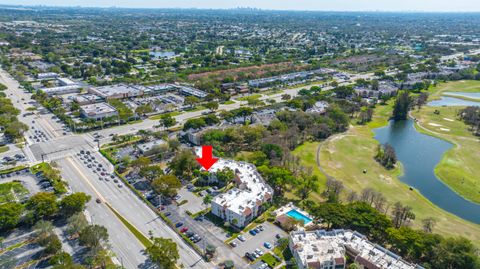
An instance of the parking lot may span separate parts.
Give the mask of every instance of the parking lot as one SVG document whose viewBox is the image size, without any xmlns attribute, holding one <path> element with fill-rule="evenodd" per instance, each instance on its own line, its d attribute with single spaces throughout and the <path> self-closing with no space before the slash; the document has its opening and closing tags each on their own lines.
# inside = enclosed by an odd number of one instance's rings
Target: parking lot
<svg viewBox="0 0 480 269">
<path fill-rule="evenodd" d="M 180 231 L 185 228 L 189 229 L 183 233 L 189 237 L 197 234 L 196 240 L 193 240 L 198 247 L 203 250 L 205 249 L 207 245 L 211 245 L 215 246 L 217 250 L 216 262 L 222 262 L 226 260 L 233 260 L 236 268 L 250 268 L 246 260 L 241 256 L 244 256 L 231 251 L 231 247 L 226 245 L 224 242 L 228 238 L 227 233 L 205 218 L 197 220 L 195 220 L 185 213 L 182 213 L 174 203 L 166 206 L 162 213 L 167 213 L 169 219 L 175 224 L 180 222 L 183 224 L 177 228 Z"/>
<path fill-rule="evenodd" d="M 263 227 L 263 231 L 261 231 L 255 235 L 250 234 L 248 231 L 241 234 L 245 239 L 244 243 L 237 238 L 231 242 L 236 242 L 237 246 L 232 249 L 234 252 L 243 257 L 246 252 L 253 252 L 257 249 L 265 253 L 266 253 L 275 247 L 277 240 L 277 234 L 281 237 L 286 237 L 289 235 L 280 228 L 273 224 L 268 222 L 265 222 L 261 224 Z M 269 243 L 271 246 L 270 250 L 264 246 L 265 243 Z"/>
<path fill-rule="evenodd" d="M 203 200 L 202 198 L 197 196 L 188 190 L 184 187 L 184 188 L 180 189 L 178 193 L 180 197 L 179 201 L 187 200 L 188 202 L 180 206 L 180 209 L 184 212 L 188 211 L 193 214 L 194 214 L 203 210 L 207 207 L 203 204 Z"/>
<path fill-rule="evenodd" d="M 42 190 L 38 183 L 38 179 L 27 170 L 23 170 L 4 175 L 0 175 L 0 184 L 15 181 L 20 181 L 25 188 L 29 191 L 30 195 L 42 191 Z"/>
</svg>

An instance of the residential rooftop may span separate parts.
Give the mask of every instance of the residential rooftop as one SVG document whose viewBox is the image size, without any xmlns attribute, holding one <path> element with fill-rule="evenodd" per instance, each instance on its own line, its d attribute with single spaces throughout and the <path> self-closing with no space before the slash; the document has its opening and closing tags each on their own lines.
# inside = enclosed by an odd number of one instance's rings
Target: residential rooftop
<svg viewBox="0 0 480 269">
<path fill-rule="evenodd" d="M 369 268 L 390 269 L 422 269 L 422 267 L 408 262 L 404 260 L 399 256 L 377 244 L 371 242 L 363 235 L 355 231 L 347 230 L 334 230 L 330 231 L 320 230 L 314 231 L 298 231 L 290 233 L 290 245 L 292 250 L 303 265 L 322 263 L 326 261 L 332 261 L 341 259 L 348 255 L 357 262 Z"/>
<path fill-rule="evenodd" d="M 259 174 L 253 164 L 237 161 L 224 159 L 220 158 L 209 170 L 210 172 L 214 173 L 228 167 L 235 173 L 236 177 L 235 179 L 238 187 L 236 187 L 226 192 L 215 197 L 213 201 L 222 206 L 227 207 L 233 212 L 240 215 L 244 214 L 247 208 L 253 208 L 256 206 L 257 200 L 267 200 L 272 197 L 273 195 L 273 190 L 263 179 Z M 195 147 L 195 152 L 197 156 L 202 157 L 202 152 L 201 147 Z M 264 199 L 266 196 L 268 199 Z"/>
</svg>

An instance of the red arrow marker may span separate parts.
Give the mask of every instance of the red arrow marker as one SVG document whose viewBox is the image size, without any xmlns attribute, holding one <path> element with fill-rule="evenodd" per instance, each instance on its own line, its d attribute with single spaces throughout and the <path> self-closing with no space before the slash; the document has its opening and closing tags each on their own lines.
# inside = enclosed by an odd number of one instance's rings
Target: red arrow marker
<svg viewBox="0 0 480 269">
<path fill-rule="evenodd" d="M 200 158 L 196 158 L 197 162 L 206 170 L 208 171 L 211 167 L 212 166 L 217 162 L 218 158 L 214 158 L 212 152 L 212 146 L 202 146 L 202 157 Z"/>
</svg>

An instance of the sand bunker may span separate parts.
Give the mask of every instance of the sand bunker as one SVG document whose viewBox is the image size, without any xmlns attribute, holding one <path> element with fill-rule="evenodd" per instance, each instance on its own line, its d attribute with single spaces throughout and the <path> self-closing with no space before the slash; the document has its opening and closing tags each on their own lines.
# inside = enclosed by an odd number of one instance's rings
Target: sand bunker
<svg viewBox="0 0 480 269">
<path fill-rule="evenodd" d="M 440 130 L 444 131 L 448 131 L 447 132 L 451 130 L 447 128 L 440 128 Z"/>
<path fill-rule="evenodd" d="M 447 121 L 453 122 L 455 120 L 448 118 L 442 118 Z"/>
<path fill-rule="evenodd" d="M 441 124 L 432 123 L 428 123 L 429 125 L 437 127 L 442 126 Z"/>
</svg>

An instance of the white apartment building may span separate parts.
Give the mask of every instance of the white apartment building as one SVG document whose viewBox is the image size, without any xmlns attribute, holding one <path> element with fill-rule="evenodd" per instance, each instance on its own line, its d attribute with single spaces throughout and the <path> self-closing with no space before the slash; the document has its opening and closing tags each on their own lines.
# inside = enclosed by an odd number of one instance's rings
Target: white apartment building
<svg viewBox="0 0 480 269">
<path fill-rule="evenodd" d="M 362 268 L 369 269 L 423 269 L 423 267 L 405 261 L 401 257 L 382 247 L 369 241 L 365 236 L 355 231 L 347 230 L 334 230 L 330 231 L 320 230 L 314 231 L 297 231 L 291 232 L 289 246 L 296 261 L 299 269 L 342 269 L 346 268 L 346 258 L 347 256 Z"/>
<path fill-rule="evenodd" d="M 211 209 L 212 213 L 233 225 L 239 228 L 246 227 L 252 220 L 263 212 L 263 206 L 266 202 L 270 202 L 273 197 L 273 190 L 263 179 L 259 174 L 253 164 L 231 160 L 219 159 L 208 171 L 213 174 L 218 171 L 222 170 L 227 167 L 234 171 L 236 187 L 224 193 L 217 196 L 212 200 Z M 195 150 L 196 156 L 202 157 L 201 148 L 197 147 Z"/>
</svg>

